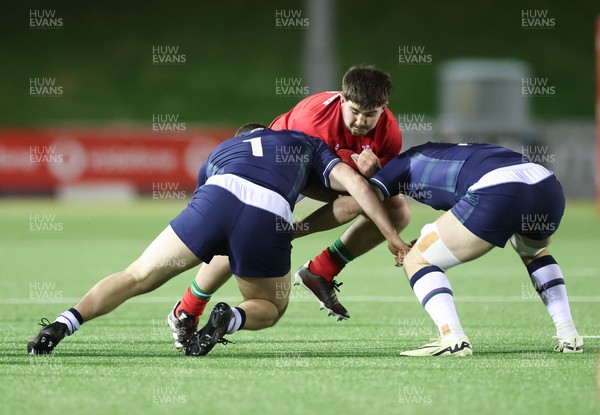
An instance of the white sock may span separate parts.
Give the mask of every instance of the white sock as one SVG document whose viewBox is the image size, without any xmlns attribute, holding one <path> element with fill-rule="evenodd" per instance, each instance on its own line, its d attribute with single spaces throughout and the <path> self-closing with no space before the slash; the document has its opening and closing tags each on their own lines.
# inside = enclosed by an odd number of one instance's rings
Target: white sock
<svg viewBox="0 0 600 415">
<path fill-rule="evenodd" d="M 67 325 L 68 331 L 68 335 L 72 334 L 79 329 L 80 325 L 83 320 L 78 312 L 74 308 L 68 309 L 70 310 L 65 311 L 58 316 L 55 321 L 62 323 Z"/>
<path fill-rule="evenodd" d="M 566 336 L 578 334 L 572 319 L 567 292 L 562 272 L 555 259 L 552 256 L 548 255 L 537 259 L 528 265 L 527 267 L 532 283 L 542 300 L 555 325 L 557 333 L 557 337 L 561 338 Z"/>
<path fill-rule="evenodd" d="M 451 288 L 450 284 L 446 276 L 440 268 L 435 266 L 429 266 L 423 268 L 413 275 L 410 281 L 411 286 L 419 301 L 433 320 L 442 336 L 449 336 L 453 338 L 458 338 L 464 335 L 455 307 Z"/>
<path fill-rule="evenodd" d="M 245 312 L 239 308 L 238 307 L 234 307 L 232 308 L 233 314 L 233 318 L 230 320 L 227 332 L 227 334 L 232 334 L 240 329 L 245 321 Z"/>
</svg>

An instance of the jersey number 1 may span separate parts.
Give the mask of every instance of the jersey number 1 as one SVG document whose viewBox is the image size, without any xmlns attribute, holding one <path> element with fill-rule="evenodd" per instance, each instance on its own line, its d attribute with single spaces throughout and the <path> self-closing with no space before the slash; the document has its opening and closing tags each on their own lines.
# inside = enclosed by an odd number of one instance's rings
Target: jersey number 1
<svg viewBox="0 0 600 415">
<path fill-rule="evenodd" d="M 252 154 L 253 156 L 258 157 L 263 157 L 263 150 L 262 146 L 261 137 L 256 137 L 251 139 L 243 140 L 243 142 L 248 142 L 251 144 Z"/>
</svg>

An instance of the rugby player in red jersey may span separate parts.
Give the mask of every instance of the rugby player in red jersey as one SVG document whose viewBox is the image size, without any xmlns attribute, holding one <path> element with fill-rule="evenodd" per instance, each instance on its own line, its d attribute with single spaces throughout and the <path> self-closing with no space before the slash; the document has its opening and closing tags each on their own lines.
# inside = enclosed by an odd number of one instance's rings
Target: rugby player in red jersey
<svg viewBox="0 0 600 415">
<path fill-rule="evenodd" d="M 344 76 L 342 83 L 342 91 L 323 92 L 307 97 L 288 112 L 279 116 L 271 124 L 269 128 L 298 130 L 321 139 L 345 162 L 367 178 L 372 177 L 390 160 L 399 155 L 402 144 L 402 136 L 397 122 L 392 112 L 387 108 L 390 91 L 392 86 L 390 76 L 372 66 L 351 67 Z M 349 313 L 339 302 L 335 292 L 339 285 L 334 279 L 348 262 L 372 249 L 384 240 L 370 220 L 362 215 L 359 207 L 351 196 L 342 195 L 318 185 L 316 180 L 314 186 L 309 186 L 302 191 L 302 195 L 328 203 L 297 225 L 297 236 L 327 230 L 345 223 L 359 216 L 357 220 L 329 247 L 299 269 L 295 275 L 295 283 L 304 286 L 314 294 L 324 308 L 341 319 L 349 317 Z M 410 218 L 410 213 L 404 197 L 400 196 L 386 201 L 386 207 L 398 232 L 406 227 Z"/>
</svg>

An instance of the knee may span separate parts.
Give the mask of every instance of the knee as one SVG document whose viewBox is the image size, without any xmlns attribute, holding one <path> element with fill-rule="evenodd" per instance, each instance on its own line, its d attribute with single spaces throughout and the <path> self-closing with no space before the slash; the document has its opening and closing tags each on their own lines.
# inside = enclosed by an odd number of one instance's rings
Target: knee
<svg viewBox="0 0 600 415">
<path fill-rule="evenodd" d="M 275 325 L 281 318 L 284 314 L 287 308 L 288 303 L 283 304 L 274 304 L 275 307 L 277 311 L 274 313 L 272 318 L 270 322 L 267 327 L 271 327 Z"/>
<path fill-rule="evenodd" d="M 431 265 L 422 255 L 420 251 L 414 246 L 407 254 L 404 258 L 403 262 L 403 266 L 405 270 L 407 278 L 410 279 L 417 272 L 421 269 L 427 266 Z"/>
<path fill-rule="evenodd" d="M 148 268 L 144 264 L 139 261 L 135 261 L 122 272 L 126 275 L 126 278 L 130 279 L 135 285 L 137 294 L 140 294 L 148 292 L 152 290 L 149 283 L 153 270 Z"/>
<path fill-rule="evenodd" d="M 347 221 L 351 220 L 355 218 L 362 213 L 362 209 L 353 197 L 344 196 L 339 198 L 334 202 L 337 206 L 337 209 L 341 212 L 343 216 Z"/>
</svg>

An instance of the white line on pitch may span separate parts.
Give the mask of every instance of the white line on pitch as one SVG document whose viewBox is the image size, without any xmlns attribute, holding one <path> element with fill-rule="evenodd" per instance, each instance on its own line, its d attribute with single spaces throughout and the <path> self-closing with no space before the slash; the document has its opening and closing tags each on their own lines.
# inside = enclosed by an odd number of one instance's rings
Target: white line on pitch
<svg viewBox="0 0 600 415">
<path fill-rule="evenodd" d="M 539 298 L 524 298 L 520 296 L 455 296 L 456 303 L 517 303 L 538 302 Z M 351 303 L 370 303 L 374 302 L 387 303 L 409 303 L 418 301 L 414 296 L 374 296 L 342 296 L 341 301 Z M 36 299 L 24 298 L 5 298 L 0 300 L 0 305 L 21 305 L 44 304 L 67 304 L 76 303 L 81 299 L 77 298 Z M 129 302 L 140 303 L 176 303 L 181 297 L 169 296 L 149 296 L 147 297 L 140 297 L 129 300 Z M 295 291 L 290 294 L 290 302 L 312 302 L 316 301 L 306 293 L 298 291 Z M 600 296 L 571 296 L 569 300 L 572 303 L 600 303 Z M 229 302 L 241 301 L 241 296 L 220 296 L 216 294 L 213 300 Z"/>
</svg>

